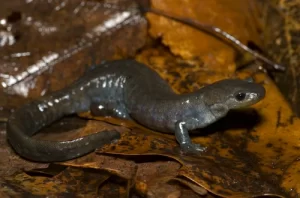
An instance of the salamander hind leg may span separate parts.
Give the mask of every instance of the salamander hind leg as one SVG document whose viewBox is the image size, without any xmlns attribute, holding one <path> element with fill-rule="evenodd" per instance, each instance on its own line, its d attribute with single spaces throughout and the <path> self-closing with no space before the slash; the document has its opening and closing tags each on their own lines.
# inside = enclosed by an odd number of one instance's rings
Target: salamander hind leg
<svg viewBox="0 0 300 198">
<path fill-rule="evenodd" d="M 188 131 L 185 125 L 185 122 L 177 122 L 175 125 L 175 135 L 176 139 L 180 145 L 181 148 L 184 153 L 197 153 L 205 151 L 207 148 L 200 145 L 201 144 L 196 144 L 192 143 L 192 142 L 189 135 Z"/>
</svg>

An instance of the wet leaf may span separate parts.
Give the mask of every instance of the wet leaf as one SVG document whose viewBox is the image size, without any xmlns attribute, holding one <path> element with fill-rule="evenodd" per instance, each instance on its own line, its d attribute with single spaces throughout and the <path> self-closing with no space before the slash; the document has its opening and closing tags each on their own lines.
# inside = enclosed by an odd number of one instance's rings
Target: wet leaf
<svg viewBox="0 0 300 198">
<path fill-rule="evenodd" d="M 59 2 L 60 1 L 45 1 L 39 0 L 20 3 L 18 0 L 11 0 L 12 7 L 0 7 L 0 13 L 7 13 L 3 17 L 4 22 L 14 12 L 20 13 L 22 19 L 17 23 L 11 23 L 12 28 L 17 30 L 20 34 L 20 39 L 16 41 L 13 45 L 7 46 L 0 51 L 0 86 L 3 94 L 0 100 L 0 105 L 2 108 L 3 119 L 9 115 L 8 110 L 19 106 L 28 100 L 36 98 L 69 85 L 76 79 L 83 75 L 87 68 L 91 67 L 96 63 L 106 60 L 127 57 L 133 57 L 137 50 L 144 45 L 146 33 L 146 21 L 140 14 L 132 1 L 124 1 L 116 2 L 104 1 L 100 2 L 94 1 L 83 1 L 79 0 Z"/>
<path fill-rule="evenodd" d="M 77 159 L 62 163 L 61 164 L 72 167 L 91 168 L 97 170 L 105 170 L 126 180 L 130 183 L 128 185 L 135 191 L 139 194 L 143 196 L 154 197 L 164 197 L 173 195 L 180 195 L 187 194 L 191 195 L 195 194 L 197 198 L 196 193 L 189 189 L 190 186 L 192 186 L 198 194 L 207 194 L 206 190 L 202 189 L 199 187 L 193 186 L 192 182 L 178 179 L 176 179 L 177 183 L 172 182 L 175 178 L 180 167 L 179 163 L 171 161 L 156 161 L 160 159 L 155 156 L 152 159 L 150 155 L 146 160 L 140 157 L 139 158 L 125 159 L 118 157 L 107 156 L 99 155 L 93 153 L 86 156 Z M 179 184 L 184 183 L 184 186 Z M 150 162 L 143 162 L 145 161 L 152 161 Z M 184 188 L 185 185 L 188 188 Z"/>
<path fill-rule="evenodd" d="M 125 179 L 129 180 L 133 179 L 136 173 L 137 168 L 135 163 L 131 161 L 127 160 L 120 159 L 116 157 L 105 156 L 101 156 L 94 153 L 92 153 L 88 155 L 77 159 L 68 161 L 60 164 L 74 167 L 89 168 L 101 170 L 105 170 L 110 172 L 113 174 Z"/>
<path fill-rule="evenodd" d="M 178 183 L 174 182 L 174 179 L 177 175 L 177 171 L 180 167 L 180 164 L 170 161 L 158 161 L 156 162 L 140 163 L 137 173 L 136 179 L 136 183 L 135 187 L 138 192 L 143 195 L 149 197 L 181 197 L 186 194 L 192 197 L 198 197 L 197 194 L 190 189 L 189 188 L 185 188 L 177 182 Z M 193 185 L 187 181 L 182 181 L 188 186 Z M 206 191 L 202 189 L 201 195 L 206 195 Z"/>
<path fill-rule="evenodd" d="M 49 177 L 54 176 L 65 170 L 68 167 L 56 164 L 49 164 L 47 168 L 39 168 L 26 171 L 27 174 L 33 176 L 39 175 L 43 176 L 47 176 Z"/>
</svg>

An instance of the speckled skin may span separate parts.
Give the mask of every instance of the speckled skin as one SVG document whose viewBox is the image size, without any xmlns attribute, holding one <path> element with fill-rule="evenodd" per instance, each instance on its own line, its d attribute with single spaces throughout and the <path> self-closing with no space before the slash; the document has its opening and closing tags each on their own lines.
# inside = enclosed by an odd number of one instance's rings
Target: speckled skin
<svg viewBox="0 0 300 198">
<path fill-rule="evenodd" d="M 133 60 L 120 60 L 103 63 L 89 72 L 69 87 L 25 105 L 13 113 L 9 119 L 7 126 L 7 137 L 14 150 L 21 156 L 30 160 L 43 162 L 66 161 L 84 155 L 120 137 L 118 132 L 112 131 L 97 133 L 70 141 L 63 141 L 59 142 L 39 140 L 31 137 L 45 126 L 66 115 L 87 111 L 93 103 L 104 111 L 109 109 L 113 116 L 134 120 L 148 128 L 167 133 L 174 133 L 181 148 L 185 152 L 202 151 L 206 148 L 191 142 L 188 130 L 204 127 L 225 116 L 229 110 L 252 105 L 261 100 L 265 94 L 265 90 L 262 85 L 241 80 L 223 80 L 207 86 L 193 93 L 177 95 L 170 87 L 158 74 L 146 66 Z"/>
</svg>

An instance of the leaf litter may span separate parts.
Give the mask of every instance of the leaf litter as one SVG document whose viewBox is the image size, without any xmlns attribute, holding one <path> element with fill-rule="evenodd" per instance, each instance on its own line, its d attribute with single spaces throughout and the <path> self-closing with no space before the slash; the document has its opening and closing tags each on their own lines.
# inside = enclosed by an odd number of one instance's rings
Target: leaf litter
<svg viewBox="0 0 300 198">
<path fill-rule="evenodd" d="M 42 94 L 46 94 L 66 86 L 83 73 L 86 67 L 82 67 L 92 51 L 97 61 L 132 57 L 154 69 L 179 93 L 194 91 L 205 85 L 224 78 L 243 78 L 252 77 L 255 81 L 264 85 L 267 91 L 266 98 L 252 108 L 239 112 L 233 112 L 221 121 L 207 128 L 198 130 L 198 135 L 193 137 L 193 141 L 210 147 L 207 153 L 195 156 L 182 155 L 173 135 L 159 134 L 129 121 L 98 117 L 89 113 L 80 115 L 84 120 L 78 121 L 78 118 L 62 121 L 36 136 L 52 140 L 73 138 L 110 128 L 121 132 L 122 138 L 118 141 L 86 156 L 60 164 L 69 168 L 50 176 L 36 176 L 20 171 L 1 179 L 1 192 L 7 195 L 61 195 L 64 190 L 73 195 L 82 196 L 86 193 L 90 196 L 103 196 L 118 191 L 115 196 L 129 196 L 129 193 L 151 197 L 182 196 L 196 196 L 247 197 L 260 196 L 295 197 L 299 192 L 297 177 L 299 166 L 297 162 L 299 146 L 298 118 L 294 116 L 290 107 L 270 77 L 253 68 L 235 72 L 237 68 L 236 61 L 240 55 L 230 46 L 212 36 L 164 17 L 148 13 L 149 32 L 152 38 L 145 41 L 145 23 L 128 23 L 110 37 L 104 46 L 87 45 L 86 50 L 70 53 L 70 58 L 54 64 L 34 77 L 19 81 L 19 86 L 27 88 L 27 99 L 22 98 L 13 103 L 10 99 L 12 93 L 22 95 L 18 92 L 3 90 L 9 99 L 3 100 L 2 106 L 6 108 L 19 105 Z M 220 28 L 236 37 L 244 44 L 250 41 L 261 45 L 259 36 L 247 4 L 233 4 L 229 1 L 221 3 L 217 0 L 201 2 L 190 0 L 181 5 L 179 1 L 153 1 L 150 2 L 154 8 L 179 17 L 184 17 Z M 119 46 L 105 53 L 109 42 L 117 42 L 119 37 Z M 33 56 L 24 61 L 27 70 L 36 54 L 32 52 Z M 97 179 L 84 179 L 90 170 L 96 175 Z M 124 39 L 124 32 L 132 39 L 139 35 L 136 43 L 132 44 L 128 38 Z M 62 68 L 72 68 L 75 63 L 77 70 L 72 69 L 68 72 L 63 72 Z M 22 170 L 22 165 L 16 165 L 15 170 Z M 126 0 L 117 3 L 126 5 Z M 104 40 L 100 36 L 96 43 Z M 61 83 L 61 79 L 69 79 L 66 82 Z M 34 82 L 29 89 L 28 82 Z M 11 71 L 10 75 L 19 75 Z M 51 11 L 49 16 L 56 16 Z M 45 52 L 55 48 L 44 49 Z M 69 42 L 64 46 L 70 46 Z"/>
</svg>

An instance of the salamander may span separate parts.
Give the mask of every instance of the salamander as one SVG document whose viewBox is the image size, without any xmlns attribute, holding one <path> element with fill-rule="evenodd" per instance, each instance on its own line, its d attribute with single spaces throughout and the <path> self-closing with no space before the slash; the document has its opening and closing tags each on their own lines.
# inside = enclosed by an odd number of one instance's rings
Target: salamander
<svg viewBox="0 0 300 198">
<path fill-rule="evenodd" d="M 89 110 L 92 105 L 98 105 L 100 110 L 109 111 L 112 116 L 125 119 L 131 119 L 148 128 L 164 133 L 174 133 L 182 151 L 187 153 L 192 152 L 201 152 L 206 149 L 201 145 L 192 143 L 188 131 L 208 126 L 226 115 L 229 110 L 251 106 L 265 97 L 265 90 L 262 85 L 244 80 L 238 79 L 224 79 L 203 87 L 195 92 L 180 94 L 175 93 L 166 81 L 161 78 L 159 74 L 145 65 L 134 60 L 129 59 L 104 62 L 85 74 L 71 85 L 61 90 L 42 97 L 21 107 L 12 113 L 8 120 L 7 127 L 7 137 L 8 141 L 17 154 L 29 160 L 44 162 L 64 161 L 76 158 L 89 153 L 102 146 L 120 138 L 120 133 L 116 131 L 109 131 L 92 134 L 68 141 L 49 141 L 36 139 L 32 136 L 48 125 L 64 116 Z"/>
</svg>

